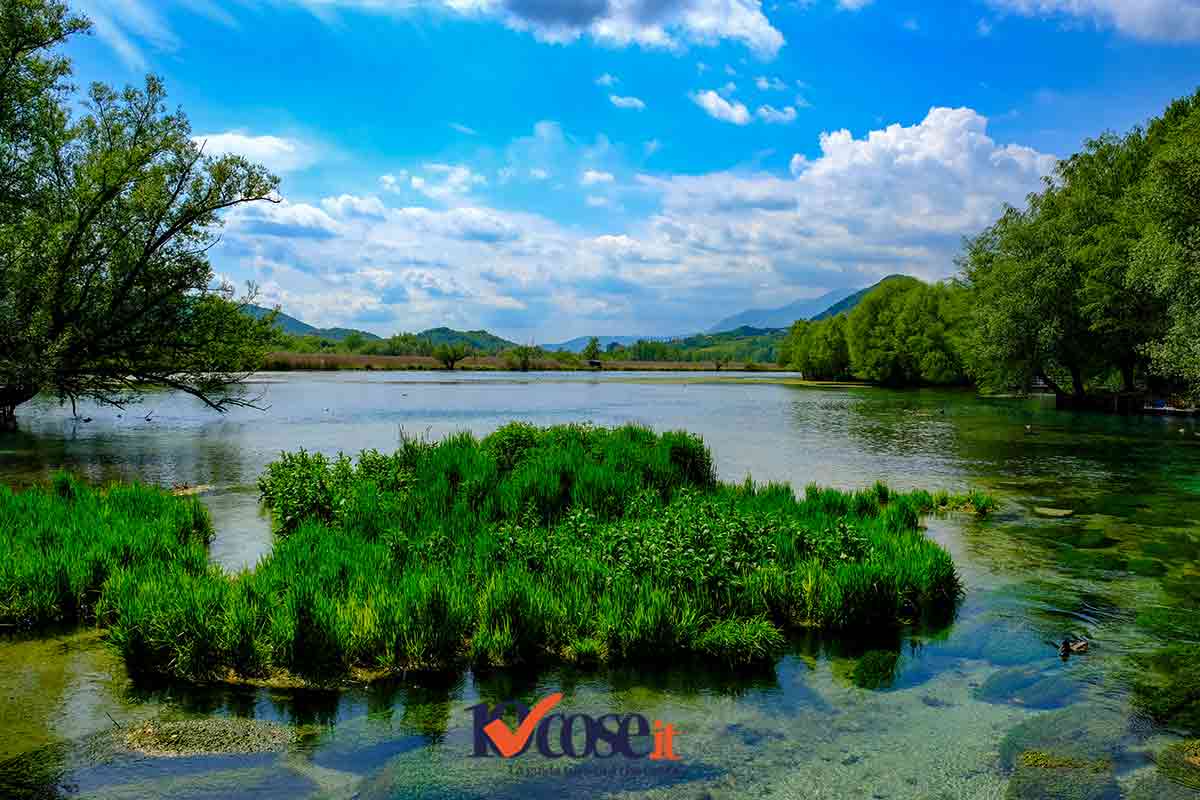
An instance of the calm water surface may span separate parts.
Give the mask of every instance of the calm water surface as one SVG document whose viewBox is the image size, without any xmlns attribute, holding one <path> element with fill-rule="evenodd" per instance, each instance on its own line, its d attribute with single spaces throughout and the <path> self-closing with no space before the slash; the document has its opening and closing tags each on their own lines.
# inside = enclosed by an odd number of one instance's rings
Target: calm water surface
<svg viewBox="0 0 1200 800">
<path fill-rule="evenodd" d="M 271 547 L 269 523 L 257 504 L 255 477 L 282 450 L 301 448 L 331 453 L 395 447 L 401 431 L 435 438 L 463 428 L 481 435 L 514 418 L 542 424 L 588 420 L 604 426 L 635 420 L 660 429 L 685 428 L 705 436 L 724 480 L 780 480 L 854 488 L 882 479 L 895 487 L 985 489 L 1001 499 L 1002 510 L 983 522 L 956 515 L 928 520 L 929 533 L 951 551 L 968 588 L 954 623 L 942 629 L 905 631 L 856 642 L 801 641 L 772 668 L 736 674 L 641 670 L 472 673 L 335 692 L 148 686 L 131 680 L 94 631 L 0 642 L 0 796 L 225 798 L 589 797 L 982 798 L 1025 797 L 1009 786 L 1012 748 L 1100 754 L 1111 769 L 1088 798 L 1200 797 L 1200 792 L 1156 777 L 1154 756 L 1200 720 L 1200 684 L 1192 722 L 1153 720 L 1147 713 L 1146 658 L 1195 634 L 1200 578 L 1200 434 L 1193 420 L 1067 415 L 1034 401 L 982 400 L 969 393 L 809 387 L 746 377 L 576 374 L 297 373 L 260 375 L 252 389 L 270 409 L 217 416 L 187 397 L 163 393 L 125 410 L 80 408 L 81 422 L 52 402 L 25 408 L 20 433 L 0 435 L 0 481 L 22 487 L 64 466 L 96 480 L 139 478 L 150 483 L 202 485 L 218 532 L 210 554 L 229 571 L 250 567 Z M 491 759 L 471 759 L 470 704 L 514 698 L 530 702 L 559 689 L 569 710 L 588 713 L 635 712 L 676 725 L 681 762 L 625 775 L 595 769 L 599 762 L 553 763 L 557 772 L 540 774 Z M 97 752 L 94 741 L 111 726 L 209 715 L 252 717 L 302 726 L 302 743 L 278 755 L 154 758 Z M 1063 662 L 1053 644 L 1067 635 L 1088 637 L 1090 652 Z M 1044 509 L 1071 510 L 1069 517 L 1050 517 Z M 527 755 L 523 767 L 546 766 Z"/>
</svg>

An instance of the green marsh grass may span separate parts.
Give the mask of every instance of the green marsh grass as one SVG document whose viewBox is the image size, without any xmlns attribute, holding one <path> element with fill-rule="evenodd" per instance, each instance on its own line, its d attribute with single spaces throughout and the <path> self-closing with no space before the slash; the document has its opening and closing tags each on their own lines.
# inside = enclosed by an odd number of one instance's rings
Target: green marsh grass
<svg viewBox="0 0 1200 800">
<path fill-rule="evenodd" d="M 275 520 L 276 546 L 253 570 L 230 576 L 204 564 L 207 520 L 197 506 L 140 487 L 93 492 L 61 478 L 76 500 L 50 490 L 0 494 L 0 520 L 22 540 L 41 543 L 23 561 L 42 566 L 38 583 L 9 570 L 1 574 L 4 599 L 4 608 L 40 608 L 21 617 L 31 624 L 63 617 L 84 598 L 98 621 L 134 670 L 190 679 L 256 679 L 288 674 L 323 683 L 406 671 L 551 662 L 610 664 L 693 658 L 731 664 L 767 661 L 784 650 L 787 634 L 803 629 L 840 631 L 901 624 L 954 610 L 961 588 L 949 555 L 920 532 L 920 516 L 941 509 L 988 511 L 990 498 L 892 492 L 882 484 L 854 493 L 809 486 L 799 499 L 787 484 L 718 483 L 710 452 L 695 435 L 630 426 L 608 429 L 579 425 L 540 428 L 513 422 L 481 440 L 463 432 L 434 443 L 407 438 L 393 455 L 365 451 L 356 461 L 301 452 L 283 455 L 261 476 L 260 491 Z M 59 541 L 32 521 L 39 515 L 67 521 L 80 533 L 103 528 L 107 556 L 64 591 L 47 594 L 12 586 L 60 586 L 58 563 L 74 563 L 88 537 L 71 533 Z M 103 509 L 127 496 L 138 496 L 138 510 L 159 521 L 118 516 Z"/>
</svg>

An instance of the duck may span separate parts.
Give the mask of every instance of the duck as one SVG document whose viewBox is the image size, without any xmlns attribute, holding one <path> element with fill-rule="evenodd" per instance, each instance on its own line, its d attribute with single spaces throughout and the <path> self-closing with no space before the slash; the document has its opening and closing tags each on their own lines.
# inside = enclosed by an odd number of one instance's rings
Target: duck
<svg viewBox="0 0 1200 800">
<path fill-rule="evenodd" d="M 1081 654 L 1087 652 L 1089 647 L 1089 642 L 1085 639 L 1076 639 L 1068 637 L 1063 640 L 1059 648 L 1060 655 L 1066 658 L 1073 654 Z"/>
</svg>

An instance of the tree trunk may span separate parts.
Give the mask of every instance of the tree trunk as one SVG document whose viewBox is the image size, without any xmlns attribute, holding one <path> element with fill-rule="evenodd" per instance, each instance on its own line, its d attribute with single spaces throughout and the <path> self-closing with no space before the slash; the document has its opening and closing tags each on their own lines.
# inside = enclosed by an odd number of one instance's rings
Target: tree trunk
<svg viewBox="0 0 1200 800">
<path fill-rule="evenodd" d="M 1073 396 L 1078 400 L 1082 400 L 1085 395 L 1085 388 L 1080 368 L 1073 365 L 1070 369 L 1072 381 Z"/>
<path fill-rule="evenodd" d="M 35 388 L 20 386 L 10 386 L 8 387 L 0 387 L 0 431 L 10 431 L 16 429 L 15 411 L 17 407 L 36 396 L 37 392 Z"/>
</svg>

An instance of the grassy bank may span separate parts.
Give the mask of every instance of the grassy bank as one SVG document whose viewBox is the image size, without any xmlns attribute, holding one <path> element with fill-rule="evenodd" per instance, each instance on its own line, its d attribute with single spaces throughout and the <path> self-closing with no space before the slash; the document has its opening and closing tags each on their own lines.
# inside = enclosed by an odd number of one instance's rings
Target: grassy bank
<svg viewBox="0 0 1200 800">
<path fill-rule="evenodd" d="M 269 371 L 406 370 L 445 370 L 444 365 L 433 356 L 390 356 L 343 353 L 311 353 L 273 352 L 266 356 L 263 369 Z M 711 371 L 715 369 L 715 361 L 642 361 L 605 359 L 599 371 Z M 462 371 L 514 371 L 510 359 L 498 355 L 468 357 L 457 363 L 455 369 Z M 585 361 L 548 358 L 535 358 L 530 364 L 531 371 L 594 371 Z M 771 363 L 727 363 L 721 367 L 721 371 L 779 372 L 788 370 Z"/>
<path fill-rule="evenodd" d="M 77 619 L 94 615 L 132 669 L 186 678 L 265 678 L 291 673 L 318 682 L 412 670 L 540 662 L 607 663 L 688 657 L 737 662 L 769 658 L 782 650 L 787 631 L 805 626 L 840 631 L 891 625 L 952 611 L 960 588 L 950 556 L 918 530 L 919 515 L 940 506 L 987 512 L 988 498 L 889 492 L 882 484 L 855 494 L 809 487 L 799 500 L 786 485 L 720 484 L 704 443 L 690 434 L 569 426 L 541 429 L 514 423 L 481 440 L 463 433 L 434 444 L 409 439 L 395 454 L 363 453 L 356 462 L 305 453 L 286 454 L 263 474 L 259 486 L 275 517 L 275 549 L 252 571 L 230 577 L 202 564 L 205 527 L 192 504 L 137 487 L 90 491 L 62 478 L 51 489 L 0 494 L 0 519 L 18 542 L 7 547 L 0 608 L 71 606 Z M 63 566 L 90 529 L 104 530 L 105 547 L 84 581 L 63 580 Z M 159 506 L 178 506 L 156 526 L 109 522 L 113 505 L 142 513 Z M 6 613 L 4 618 L 35 626 L 55 615 Z M 49 534 L 60 527 L 70 534 L 60 540 Z M 36 517 L 54 514 L 50 528 Z"/>
</svg>

